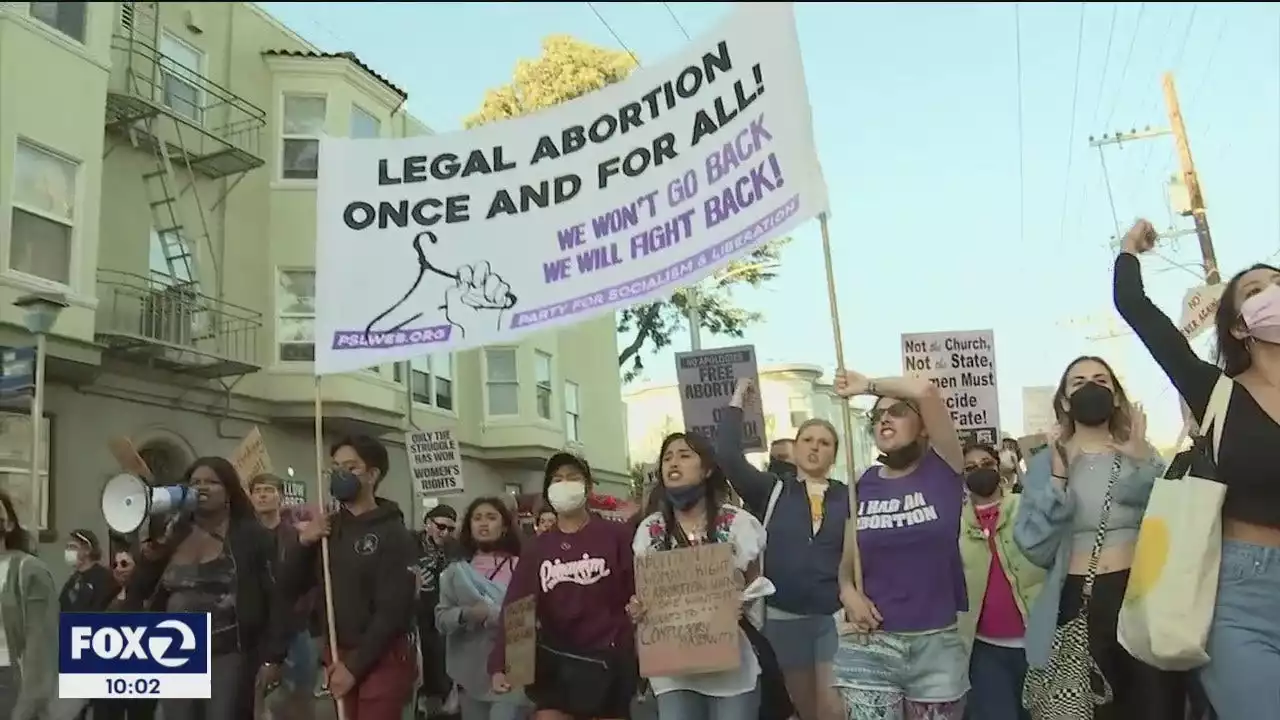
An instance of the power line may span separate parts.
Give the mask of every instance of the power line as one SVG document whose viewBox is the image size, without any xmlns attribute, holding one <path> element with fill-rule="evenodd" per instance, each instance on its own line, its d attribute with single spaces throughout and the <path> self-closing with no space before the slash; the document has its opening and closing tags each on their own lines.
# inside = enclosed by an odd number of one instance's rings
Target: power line
<svg viewBox="0 0 1280 720">
<path fill-rule="evenodd" d="M 1079 94 L 1082 46 L 1085 23 L 1085 9 L 1086 3 L 1082 2 L 1080 6 L 1080 13 L 1077 42 L 1074 85 L 1071 109 L 1070 125 L 1066 171 L 1064 175 L 1064 185 L 1061 216 L 1060 221 L 1060 243 L 1065 242 L 1065 229 L 1070 183 L 1070 176 L 1074 151 L 1075 128 Z"/>
<path fill-rule="evenodd" d="M 593 2 L 585 2 L 587 6 L 610 34 L 620 47 L 629 54 L 638 67 L 641 64 L 638 58 L 634 53 L 598 10 Z"/>
<path fill-rule="evenodd" d="M 690 34 L 674 12 L 668 2 L 662 2 L 661 4 L 681 32 L 687 40 L 691 40 Z"/>
<path fill-rule="evenodd" d="M 1092 119 L 1091 124 L 1096 126 L 1105 87 L 1105 83 L 1109 67 L 1114 36 L 1118 12 L 1118 4 L 1113 4 L 1105 50 L 1103 68 L 1099 82 L 1099 86 L 1095 103 L 1095 108 Z"/>
<path fill-rule="evenodd" d="M 1104 127 L 1109 127 L 1118 104 L 1126 80 L 1136 43 L 1144 16 L 1146 3 L 1139 4 L 1135 25 L 1123 63 L 1119 81 L 1109 111 L 1106 116 Z"/>
<path fill-rule="evenodd" d="M 1021 3 L 1015 2 L 1013 6 L 1015 33 L 1017 124 L 1019 199 L 1019 235 L 1022 247 L 1026 246 L 1026 223 L 1025 219 L 1026 211 L 1025 157 L 1023 99 L 1023 77 L 1020 8 Z"/>
<path fill-rule="evenodd" d="M 1191 9 L 1186 26 L 1184 29 L 1181 41 L 1170 66 L 1175 69 L 1179 68 L 1183 57 L 1195 22 L 1199 4 L 1197 3 Z M 1155 144 L 1152 144 L 1147 150 L 1142 167 L 1138 174 L 1139 185 L 1145 180 L 1148 170 L 1154 157 Z M 1172 14 L 1170 25 L 1172 27 Z"/>
</svg>

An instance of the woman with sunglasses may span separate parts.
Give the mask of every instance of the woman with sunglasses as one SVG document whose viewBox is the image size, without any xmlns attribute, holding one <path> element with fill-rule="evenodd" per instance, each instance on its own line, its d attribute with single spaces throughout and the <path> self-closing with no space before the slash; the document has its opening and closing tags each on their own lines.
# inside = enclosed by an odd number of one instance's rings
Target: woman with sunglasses
<svg viewBox="0 0 1280 720">
<path fill-rule="evenodd" d="M 816 417 L 802 422 L 796 433 L 791 458 L 796 473 L 779 476 L 756 468 L 745 458 L 742 434 L 743 408 L 759 399 L 752 381 L 744 379 L 738 381 L 729 406 L 721 415 L 716 438 L 716 460 L 747 509 L 767 526 L 770 559 L 761 570 L 775 587 L 775 594 L 766 599 L 763 631 L 784 674 L 786 687 L 799 716 L 805 720 L 836 720 L 845 714 L 832 684 L 831 665 L 838 642 L 834 614 L 840 606 L 837 579 L 845 527 L 850 516 L 848 485 L 828 478 L 835 460 L 839 440 L 833 425 Z"/>
<path fill-rule="evenodd" d="M 417 704 L 423 713 L 429 712 L 433 706 L 440 707 L 449 702 L 452 686 L 445 665 L 445 643 L 436 626 L 435 617 L 440 595 L 440 578 L 452 559 L 450 556 L 458 521 L 457 511 L 449 505 L 438 505 L 428 510 L 424 518 L 423 529 L 419 536 L 419 551 L 415 569 L 418 579 L 418 591 L 415 608 L 422 681 L 418 693 Z"/>
<path fill-rule="evenodd" d="M 156 712 L 156 699 L 102 699 L 92 701 L 92 720 L 153 720 Z M 132 579 L 136 565 L 134 554 L 129 548 L 121 546 L 113 552 L 110 570 L 115 581 L 120 589 L 106 610 L 111 611 L 127 610 L 127 588 Z"/>
<path fill-rule="evenodd" d="M 1002 477 L 1005 466 L 1002 456 L 1009 450 L 998 451 L 991 445 L 975 444 L 965 448 L 965 483 L 970 501 L 962 516 L 960 547 L 968 595 L 968 611 L 961 616 L 959 627 L 970 654 L 968 668 L 971 687 L 966 704 L 968 716 L 977 720 L 1031 720 L 1020 701 L 1026 670 L 1024 639 L 1027 615 L 1044 582 L 1045 571 L 1027 560 L 1013 539 L 1013 530 L 1021 495 L 1013 493 Z"/>
<path fill-rule="evenodd" d="M 1058 424 L 1051 444 L 1030 460 L 1014 532 L 1015 540 L 1030 561 L 1048 570 L 1045 586 L 1031 609 L 1026 634 L 1026 656 L 1030 668 L 1044 667 L 1053 656 L 1057 628 L 1085 614 L 1090 655 L 1113 692 L 1113 701 L 1095 707 L 1094 720 L 1183 720 L 1185 709 L 1185 689 L 1181 674 L 1160 671 L 1132 657 L 1117 641 L 1118 618 L 1132 565 L 1139 528 L 1154 482 L 1163 473 L 1164 463 L 1146 439 L 1146 415 L 1132 405 L 1110 366 L 1100 357 L 1084 356 L 1071 361 L 1063 371 L 1052 401 Z M 1084 592 L 1086 586 L 1092 587 L 1086 606 Z"/>
<path fill-rule="evenodd" d="M 964 571 L 957 540 L 964 497 L 964 454 L 952 417 L 940 390 L 926 378 L 872 378 L 847 370 L 836 375 L 835 392 L 842 397 L 875 396 L 871 426 L 881 465 L 866 470 L 857 483 L 857 547 L 849 542 L 841 563 L 840 582 L 845 618 L 852 632 L 842 636 L 835 662 L 836 681 L 851 718 L 858 720 L 889 720 L 903 717 L 936 720 L 960 720 L 969 686 L 967 649 L 956 624 L 960 614 L 968 609 Z M 854 586 L 856 551 L 861 553 L 862 587 Z"/>
</svg>

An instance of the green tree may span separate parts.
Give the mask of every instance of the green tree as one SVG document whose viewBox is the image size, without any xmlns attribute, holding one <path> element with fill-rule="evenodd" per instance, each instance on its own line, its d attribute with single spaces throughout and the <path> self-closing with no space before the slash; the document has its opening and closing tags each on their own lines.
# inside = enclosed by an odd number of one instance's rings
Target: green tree
<svg viewBox="0 0 1280 720">
<path fill-rule="evenodd" d="M 687 328 L 687 315 L 691 301 L 696 303 L 701 328 L 712 333 L 740 338 L 748 327 L 762 318 L 760 313 L 743 310 L 734 302 L 733 288 L 744 286 L 755 287 L 776 277 L 780 266 L 780 251 L 791 238 L 781 238 L 762 245 L 746 257 L 732 263 L 698 286 L 695 293 L 681 288 L 666 299 L 635 305 L 618 314 L 618 331 L 631 339 L 617 357 L 625 381 L 630 381 L 644 371 L 643 356 L 645 350 L 653 351 L 668 347 L 676 333 Z M 630 52 L 606 49 L 563 35 L 554 35 L 543 39 L 541 56 L 536 59 L 519 61 L 511 82 L 488 91 L 479 110 L 464 121 L 467 128 L 517 117 L 568 101 L 626 79 L 638 63 Z"/>
</svg>

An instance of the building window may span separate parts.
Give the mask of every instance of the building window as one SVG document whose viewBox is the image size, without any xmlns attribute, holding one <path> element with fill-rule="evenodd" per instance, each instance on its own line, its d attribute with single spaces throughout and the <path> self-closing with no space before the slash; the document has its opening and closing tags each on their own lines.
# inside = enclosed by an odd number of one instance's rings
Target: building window
<svg viewBox="0 0 1280 720">
<path fill-rule="evenodd" d="M 798 429 L 804 422 L 813 417 L 813 413 L 810 402 L 807 398 L 799 397 L 789 397 L 788 402 L 789 422 L 792 428 Z"/>
<path fill-rule="evenodd" d="M 76 203 L 76 188 L 79 165 L 19 140 L 16 147 L 9 256 L 9 267 L 17 271 L 64 285 L 69 285 Z"/>
<path fill-rule="evenodd" d="M 150 232 L 149 251 L 149 274 L 152 281 L 161 286 L 187 285 L 195 281 L 191 250 L 185 238 L 177 230 L 162 234 L 153 228 Z"/>
<path fill-rule="evenodd" d="M 29 10 L 31 17 L 57 30 L 63 34 L 83 44 L 85 37 L 86 19 L 87 11 L 86 2 L 74 2 L 63 0 L 42 2 L 29 2 Z"/>
<path fill-rule="evenodd" d="M 197 48 L 166 32 L 160 37 L 160 78 L 163 103 L 178 115 L 198 124 L 203 124 L 204 98 L 199 80 L 204 66 L 204 54 Z"/>
<path fill-rule="evenodd" d="M 512 348 L 488 348 L 484 350 L 486 378 L 486 411 L 489 416 L 511 416 L 519 414 L 519 388 L 517 366 L 517 351 Z"/>
<path fill-rule="evenodd" d="M 350 121 L 350 137 L 354 139 L 375 139 L 380 137 L 380 120 L 375 116 L 363 110 L 356 105 L 352 105 Z"/>
<path fill-rule="evenodd" d="M 452 375 L 452 355 L 430 356 L 414 359 L 409 362 L 411 373 L 411 392 L 414 402 L 448 411 L 455 410 Z M 395 382 L 403 384 L 403 364 L 394 365 L 393 378 Z"/>
<path fill-rule="evenodd" d="M 276 336 L 279 360 L 285 362 L 314 362 L 315 280 L 315 273 L 311 270 L 286 270 L 279 273 L 277 300 L 278 315 Z"/>
<path fill-rule="evenodd" d="M 24 414 L 0 413 L 0 486 L 10 495 L 21 523 L 29 529 L 32 521 L 32 489 L 30 479 L 31 457 L 31 426 L 30 417 Z M 39 530 L 48 529 L 49 511 L 48 485 L 50 422 L 48 418 L 43 418 L 41 429 L 40 470 L 39 486 L 35 489 L 38 494 Z"/>
<path fill-rule="evenodd" d="M 320 139 L 325 125 L 327 102 L 325 96 L 285 95 L 283 99 L 282 148 L 282 178 L 294 180 L 312 180 L 318 178 L 318 162 Z"/>
<path fill-rule="evenodd" d="M 536 402 L 538 417 L 550 420 L 552 416 L 552 359 L 550 355 L 539 351 L 536 355 Z"/>
<path fill-rule="evenodd" d="M 565 426 L 566 440 L 573 442 L 581 442 L 580 429 L 580 399 L 579 386 L 573 382 L 566 381 L 564 391 Z"/>
</svg>

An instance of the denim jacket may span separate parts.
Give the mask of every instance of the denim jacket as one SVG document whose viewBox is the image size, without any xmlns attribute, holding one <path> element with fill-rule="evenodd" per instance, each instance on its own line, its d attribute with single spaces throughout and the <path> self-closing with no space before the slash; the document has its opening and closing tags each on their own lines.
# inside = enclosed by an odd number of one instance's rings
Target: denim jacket
<svg viewBox="0 0 1280 720">
<path fill-rule="evenodd" d="M 1070 541 L 1075 504 L 1074 495 L 1059 488 L 1052 481 L 1051 449 L 1044 449 L 1029 460 L 1014 528 L 1014 540 L 1029 561 L 1049 571 L 1042 589 L 1031 609 L 1026 632 L 1026 654 L 1028 663 L 1034 667 L 1042 667 L 1049 660 L 1059 612 L 1059 604 L 1070 561 L 1072 545 Z M 1157 455 L 1137 465 L 1127 458 L 1122 459 L 1122 474 L 1112 490 L 1113 502 L 1140 509 L 1145 507 L 1155 481 L 1164 472 L 1164 463 Z"/>
</svg>

